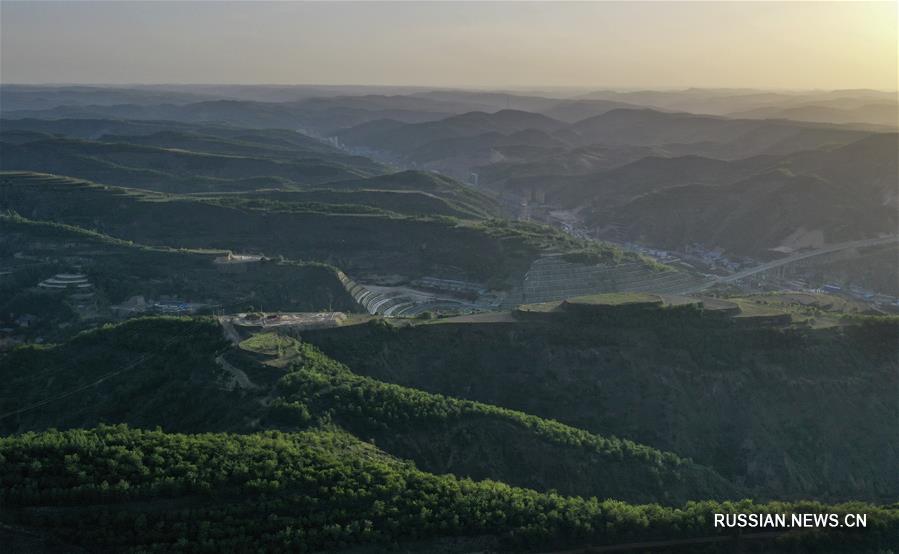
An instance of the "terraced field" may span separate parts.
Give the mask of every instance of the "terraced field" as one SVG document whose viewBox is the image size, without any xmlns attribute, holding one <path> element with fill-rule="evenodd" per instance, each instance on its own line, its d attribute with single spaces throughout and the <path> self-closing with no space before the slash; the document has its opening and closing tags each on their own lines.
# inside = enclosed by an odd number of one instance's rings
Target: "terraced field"
<svg viewBox="0 0 899 554">
<path fill-rule="evenodd" d="M 350 271 L 353 275 L 376 274 L 399 274 L 411 279 L 421 276 L 439 274 L 444 267 L 458 268 L 458 273 L 472 280 L 502 283 L 517 272 L 522 272 L 541 251 L 554 246 L 577 248 L 566 237 L 547 228 L 520 230 L 512 226 L 499 229 L 486 223 L 452 218 L 403 216 L 364 206 L 345 205 L 297 204 L 281 206 L 259 205 L 238 195 L 225 195 L 215 198 L 168 194 L 110 186 L 53 175 L 3 172 L 0 176 L 0 210 L 12 210 L 30 219 L 57 222 L 99 231 L 114 237 L 154 246 L 264 253 L 268 256 L 327 263 Z"/>
<path fill-rule="evenodd" d="M 346 289 L 361 306 L 371 314 L 399 317 L 415 316 L 427 311 L 465 313 L 497 310 L 511 310 L 520 305 L 559 301 L 576 297 L 606 293 L 639 293 L 680 294 L 694 288 L 702 282 L 701 278 L 682 271 L 672 270 L 657 270 L 638 262 L 626 262 L 615 265 L 602 264 L 590 265 L 567 262 L 560 256 L 553 255 L 541 258 L 535 261 L 525 275 L 520 286 L 515 287 L 499 304 L 479 300 L 471 302 L 401 287 L 380 287 L 360 284 L 342 274 L 341 279 Z"/>
<path fill-rule="evenodd" d="M 684 271 L 670 270 L 657 270 L 637 262 L 626 262 L 615 265 L 589 265 L 567 262 L 560 256 L 547 256 L 535 260 L 525 275 L 520 288 L 509 295 L 504 307 L 509 308 L 519 304 L 546 302 L 600 293 L 621 292 L 650 292 L 666 294 L 678 294 L 694 287 L 701 282 L 700 278 Z"/>
<path fill-rule="evenodd" d="M 373 315 L 382 315 L 390 317 L 414 317 L 426 312 L 470 313 L 484 310 L 485 306 L 474 302 L 470 302 L 404 287 L 384 287 L 359 284 L 340 271 L 337 276 L 351 296 L 369 313 Z"/>
</svg>

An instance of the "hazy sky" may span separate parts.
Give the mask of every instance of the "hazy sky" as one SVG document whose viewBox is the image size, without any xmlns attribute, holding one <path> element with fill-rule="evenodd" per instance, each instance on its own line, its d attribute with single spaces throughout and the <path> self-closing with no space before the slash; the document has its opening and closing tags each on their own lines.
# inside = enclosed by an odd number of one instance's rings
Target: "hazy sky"
<svg viewBox="0 0 899 554">
<path fill-rule="evenodd" d="M 897 3 L 666 2 L 590 3 L 544 2 L 385 3 L 375 2 L 262 3 L 258 2 L 24 2 L 1 0 L 0 11 L 0 80 L 5 83 L 254 83 L 393 84 L 492 87 L 512 86 L 651 87 L 701 86 L 795 88 L 897 88 Z"/>
</svg>

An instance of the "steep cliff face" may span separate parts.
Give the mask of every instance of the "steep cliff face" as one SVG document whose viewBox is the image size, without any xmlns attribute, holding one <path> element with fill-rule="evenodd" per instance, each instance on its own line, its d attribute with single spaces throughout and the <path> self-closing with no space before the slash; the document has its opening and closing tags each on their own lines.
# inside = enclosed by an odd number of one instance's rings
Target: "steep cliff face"
<svg viewBox="0 0 899 554">
<path fill-rule="evenodd" d="M 899 325 L 892 321 L 817 330 L 782 330 L 766 327 L 744 328 L 684 311 L 660 310 L 656 314 L 602 321 L 548 321 L 493 324 L 437 324 L 398 329 L 369 326 L 318 332 L 305 337 L 358 372 L 399 384 L 525 411 L 598 433 L 622 437 L 691 458 L 762 496 L 838 499 L 894 497 L 899 491 L 899 479 L 891 467 L 898 455 L 896 390 L 899 385 Z"/>
</svg>

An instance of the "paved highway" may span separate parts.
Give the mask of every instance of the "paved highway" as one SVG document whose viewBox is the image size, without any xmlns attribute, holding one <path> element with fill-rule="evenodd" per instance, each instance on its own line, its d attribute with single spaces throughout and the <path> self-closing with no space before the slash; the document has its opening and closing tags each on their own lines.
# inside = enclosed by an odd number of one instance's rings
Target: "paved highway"
<svg viewBox="0 0 899 554">
<path fill-rule="evenodd" d="M 853 248 L 875 246 L 899 241 L 899 236 L 891 236 L 871 239 L 866 239 L 833 244 L 816 250 L 797 254 L 762 264 L 758 266 L 710 281 L 696 288 L 692 292 L 702 290 L 718 283 L 727 283 L 737 281 L 746 277 L 805 259 Z"/>
</svg>

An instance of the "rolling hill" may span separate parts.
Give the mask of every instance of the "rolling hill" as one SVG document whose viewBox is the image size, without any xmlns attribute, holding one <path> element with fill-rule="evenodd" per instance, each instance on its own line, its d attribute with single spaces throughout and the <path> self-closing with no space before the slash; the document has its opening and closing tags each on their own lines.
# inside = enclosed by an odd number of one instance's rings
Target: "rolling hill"
<svg viewBox="0 0 899 554">
<path fill-rule="evenodd" d="M 5 356 L 3 377 L 22 393 L 14 399 L 6 399 L 0 407 L 0 424 L 6 432 L 93 427 L 101 423 L 124 423 L 149 429 L 157 425 L 174 432 L 253 431 L 272 427 L 293 432 L 325 418 L 397 457 L 414 460 L 424 470 L 482 479 L 491 478 L 542 490 L 557 489 L 569 494 L 609 496 L 631 501 L 681 503 L 685 500 L 736 497 L 740 490 L 713 472 L 674 455 L 612 437 L 604 437 L 518 412 L 422 392 L 361 377 L 300 341 L 272 333 L 257 335 L 230 349 L 214 319 L 144 318 L 82 333 L 61 345 L 49 348 L 21 348 Z M 235 384 L 228 372 L 243 371 L 245 385 Z M 56 399 L 40 410 L 29 408 L 48 398 Z M 178 406 L 168 410 L 158 408 L 170 401 Z M 520 460 L 525 452 L 530 459 L 524 468 Z M 73 409 L 86 404 L 90 410 Z"/>
<path fill-rule="evenodd" d="M 87 119 L 2 119 L 3 133 L 19 130 L 91 140 L 101 140 L 107 137 L 124 137 L 118 142 L 143 141 L 145 145 L 177 148 L 176 144 L 170 141 L 200 140 L 202 145 L 218 147 L 217 140 L 230 148 L 246 147 L 257 153 L 263 147 L 269 157 L 308 156 L 313 153 L 335 155 L 341 152 L 330 144 L 298 132 L 284 129 L 250 129 L 220 124 L 189 123 L 159 120 Z M 247 152 L 238 150 L 226 153 L 239 154 Z"/>
<path fill-rule="evenodd" d="M 453 179 L 432 173 L 417 171 L 405 171 L 387 175 L 377 176 L 368 178 L 331 182 L 326 185 L 327 189 L 348 193 L 357 193 L 380 191 L 403 192 L 430 195 L 437 197 L 475 217 L 489 217 L 497 214 L 497 206 L 493 199 L 474 189 L 461 184 Z"/>
<path fill-rule="evenodd" d="M 565 252 L 592 248 L 612 252 L 614 248 L 588 244 L 546 227 L 489 220 L 459 220 L 442 216 L 424 217 L 403 216 L 370 206 L 325 204 L 273 203 L 238 195 L 180 196 L 148 192 L 38 174 L 10 173 L 0 176 L 0 209 L 12 210 L 30 219 L 53 221 L 78 226 L 146 245 L 259 252 L 274 257 L 328 262 L 353 275 L 403 275 L 408 278 L 448 272 L 501 287 L 510 276 L 522 273 L 540 253 L 550 250 Z M 421 182 L 422 174 L 408 173 L 395 182 L 409 187 Z M 343 189 L 371 188 L 372 182 L 355 180 L 343 183 Z M 453 182 L 435 177 L 427 185 L 437 191 Z M 477 199 L 477 193 L 471 192 L 467 199 Z M 378 186 L 390 181 L 384 176 Z"/>
<path fill-rule="evenodd" d="M 556 142 L 552 145 L 585 146 L 593 145 L 657 147 L 667 149 L 676 155 L 698 155 L 726 159 L 744 158 L 764 154 L 785 154 L 797 151 L 850 143 L 870 135 L 867 131 L 825 124 L 779 120 L 732 119 L 715 116 L 665 112 L 649 109 L 618 108 L 596 111 L 600 113 L 570 124 L 538 114 L 513 110 L 504 110 L 491 114 L 476 112 L 453 116 L 442 120 L 407 125 L 396 121 L 374 121 L 338 132 L 336 136 L 347 145 L 389 153 L 402 159 L 415 160 L 413 153 L 427 147 L 431 143 L 495 133 L 507 135 L 526 130 L 535 130 L 550 134 Z M 508 146 L 513 139 L 508 137 L 504 140 Z"/>
<path fill-rule="evenodd" d="M 758 175 L 728 186 L 689 185 L 667 189 L 640 197 L 617 210 L 612 221 L 624 225 L 624 234 L 640 241 L 666 248 L 678 248 L 694 242 L 721 247 L 731 254 L 763 258 L 775 256 L 774 249 L 784 248 L 794 250 L 806 245 L 813 246 L 875 237 L 892 233 L 896 227 L 896 210 L 869 197 L 860 197 L 857 192 L 813 176 L 795 176 L 779 170 Z M 593 221 L 609 221 L 608 214 L 592 213 Z"/>
<path fill-rule="evenodd" d="M 550 179 L 547 175 L 525 176 L 507 179 L 502 185 L 502 189 L 507 191 L 538 190 L 546 193 L 547 202 L 569 209 L 574 209 L 593 204 L 611 211 L 624 204 L 647 193 L 690 184 L 724 185 L 744 178 L 773 165 L 777 162 L 767 156 L 732 162 L 697 156 L 664 157 L 647 156 L 631 162 L 598 171 L 572 175 L 555 175 Z"/>
<path fill-rule="evenodd" d="M 780 120 L 729 119 L 724 117 L 615 106 L 615 102 L 580 100 L 562 103 L 573 107 L 569 119 L 582 108 L 592 116 L 571 123 L 514 110 L 502 110 L 492 114 L 474 112 L 425 123 L 407 124 L 396 121 L 374 121 L 337 132 L 336 138 L 353 149 L 399 165 L 431 169 L 467 181 L 476 173 L 479 186 L 528 198 L 539 190 L 563 201 L 548 200 L 552 204 L 568 208 L 581 207 L 589 198 L 593 183 L 609 180 L 628 182 L 639 176 L 591 175 L 640 161 L 643 157 L 706 158 L 691 165 L 685 160 L 671 162 L 675 177 L 665 182 L 665 186 L 704 183 L 717 172 L 711 165 L 725 166 L 721 161 L 734 161 L 734 175 L 747 178 L 754 173 L 748 167 L 767 168 L 763 158 L 814 150 L 826 151 L 877 135 L 867 131 L 830 125 Z M 640 182 L 638 187 L 644 192 L 653 191 L 651 184 Z M 652 182 L 664 181 L 664 174 L 659 172 Z M 648 160 L 644 164 L 651 167 L 655 162 Z"/>
<path fill-rule="evenodd" d="M 622 102 L 606 100 L 573 99 L 561 101 L 554 105 L 546 109 L 537 110 L 538 112 L 555 119 L 569 123 L 575 123 L 593 117 L 598 116 L 615 109 L 639 109 L 645 106 Z"/>
<path fill-rule="evenodd" d="M 515 149 L 526 149 L 530 152 L 545 149 L 566 148 L 567 144 L 540 130 L 531 129 L 515 132 L 507 135 L 497 132 L 492 132 L 474 136 L 456 137 L 436 140 L 427 143 L 411 152 L 408 157 L 409 161 L 424 166 L 430 162 L 442 161 L 441 166 L 446 165 L 446 160 L 462 158 L 468 168 L 493 162 L 497 152 L 503 157 Z"/>
<path fill-rule="evenodd" d="M 650 189 L 633 188 L 653 182 L 645 176 L 618 181 L 616 172 L 584 180 L 572 190 L 591 191 L 594 205 L 586 219 L 594 226 L 617 224 L 625 236 L 669 249 L 693 242 L 721 247 L 735 254 L 767 257 L 766 250 L 784 246 L 792 249 L 816 236 L 819 243 L 832 243 L 872 237 L 896 232 L 896 167 L 897 134 L 879 134 L 845 146 L 827 151 L 801 152 L 778 158 L 768 157 L 728 164 L 703 162 L 703 171 L 692 170 L 679 178 L 671 179 L 677 160 L 660 160 L 657 165 L 666 169 L 655 174 L 661 181 Z M 608 195 L 616 193 L 616 185 L 621 194 L 632 195 L 630 200 L 610 201 Z M 584 201 L 575 195 L 571 202 Z M 719 167 L 718 173 L 708 169 Z"/>
<path fill-rule="evenodd" d="M 21 348 L 4 356 L 0 375 L 21 394 L 0 399 L 0 423 L 6 431 L 33 431 L 0 438 L 3 515 L 0 536 L 9 545 L 42 539 L 75 551 L 79 548 L 172 550 L 201 544 L 208 548 L 285 550 L 401 547 L 424 551 L 467 552 L 473 548 L 521 551 L 656 539 L 668 541 L 723 536 L 722 553 L 732 544 L 710 524 L 710 512 L 865 513 L 869 518 L 865 533 L 838 531 L 780 537 L 771 546 L 824 547 L 874 553 L 895 538 L 899 520 L 894 509 L 856 502 L 838 506 L 809 502 L 682 502 L 684 498 L 728 497 L 741 491 L 714 471 L 667 452 L 497 406 L 440 395 L 364 377 L 298 340 L 273 334 L 254 335 L 235 346 L 224 340 L 219 325 L 211 319 L 147 318 L 85 332 L 60 345 Z M 380 321 L 345 328 L 357 338 L 343 357 L 359 356 L 373 343 L 370 334 L 382 335 L 386 358 L 399 363 L 391 381 L 403 376 L 411 363 L 410 334 L 441 334 L 415 350 L 423 370 L 416 378 L 432 389 L 435 365 L 427 362 L 427 350 L 463 333 L 491 333 L 489 329 L 440 323 L 397 329 Z M 531 343 L 529 380 L 547 358 L 537 354 L 556 333 L 547 328 L 519 327 L 520 339 Z M 546 402 L 545 389 L 535 381 L 524 398 L 538 410 L 571 410 L 580 404 Z M 555 347 L 555 358 L 595 331 L 593 324 Z M 504 377 L 506 398 L 521 392 L 512 376 L 493 370 Z M 492 374 L 487 372 L 484 390 L 464 393 L 477 396 L 495 389 Z M 604 500 L 559 494 L 557 490 L 617 498 Z M 466 385 L 454 371 L 443 375 L 463 390 Z M 503 343 L 493 352 L 484 361 L 506 354 Z M 782 341 L 768 339 L 769 350 L 787 346 Z M 827 376 L 840 376 L 840 368 L 829 366 Z M 688 435 L 702 445 L 714 445 L 700 436 Z M 373 358 L 365 358 L 365 372 L 372 371 Z M 634 505 L 621 500 L 662 502 Z M 477 339 L 472 355 L 486 344 Z M 879 356 L 890 356 L 882 342 Z"/>
<path fill-rule="evenodd" d="M 493 113 L 471 112 L 442 119 L 438 121 L 399 125 L 394 122 L 375 122 L 337 132 L 336 136 L 344 143 L 351 146 L 362 146 L 403 155 L 430 142 L 456 138 L 473 137 L 487 133 L 511 134 L 517 132 L 532 129 L 545 132 L 551 132 L 563 127 L 564 123 L 542 115 L 518 110 L 503 110 Z"/>
<path fill-rule="evenodd" d="M 104 137 L 102 141 L 49 137 L 25 142 L 21 140 L 5 141 L 5 132 L 0 135 L 3 156 L 0 166 L 3 170 L 49 172 L 108 183 L 162 191 L 189 192 L 224 190 L 243 190 L 291 184 L 306 185 L 364 176 L 383 171 L 382 167 L 372 163 L 368 159 L 350 157 L 337 152 L 304 151 L 297 148 L 287 151 L 269 146 L 256 146 L 244 142 L 170 132 L 165 132 L 137 137 L 135 143 L 117 141 L 117 137 Z"/>
<path fill-rule="evenodd" d="M 62 105 L 111 105 L 132 103 L 133 104 L 184 104 L 207 100 L 214 97 L 199 93 L 183 91 L 173 91 L 119 87 L 80 86 L 76 85 L 55 87 L 35 85 L 3 84 L 0 88 L 0 103 L 4 110 L 32 110 L 49 109 Z"/>
<path fill-rule="evenodd" d="M 41 538 L 60 545 L 63 551 L 77 552 L 80 545 L 118 551 L 134 550 L 169 551 L 201 547 L 221 551 L 265 550 L 273 552 L 401 549 L 414 552 L 527 551 L 654 539 L 677 548 L 705 547 L 721 553 L 738 544 L 732 535 L 709 528 L 712 513 L 802 513 L 866 514 L 869 527 L 865 532 L 830 531 L 768 539 L 761 544 L 777 549 L 817 548 L 831 551 L 876 552 L 895 543 L 898 516 L 894 508 L 859 503 L 831 506 L 814 503 L 692 503 L 676 508 L 546 494 L 489 481 L 475 481 L 425 473 L 333 428 L 296 433 L 220 434 L 184 435 L 109 426 L 91 430 L 55 431 L 0 439 L 0 454 L 4 460 L 2 499 L 12 525 L 6 523 L 0 535 L 7 544 L 41 545 Z M 40 517 L 50 509 L 56 517 Z"/>
<path fill-rule="evenodd" d="M 799 121 L 846 124 L 865 124 L 896 127 L 899 123 L 899 104 L 893 103 L 872 103 L 850 108 L 844 108 L 813 104 L 785 107 L 766 107 L 728 114 L 732 117 L 740 118 L 777 119 L 787 119 Z"/>
<path fill-rule="evenodd" d="M 558 180 L 566 181 L 569 176 L 584 175 L 614 168 L 648 157 L 667 157 L 672 155 L 663 149 L 655 147 L 633 146 L 613 146 L 593 145 L 573 148 L 555 148 L 534 152 L 523 152 L 521 156 L 511 148 L 501 148 L 502 159 L 474 168 L 480 177 L 480 183 L 487 188 L 500 191 L 517 179 L 532 179 L 530 184 L 537 185 L 538 190 L 552 190 L 556 188 L 552 183 Z"/>
<path fill-rule="evenodd" d="M 412 123 L 436 120 L 470 110 L 471 106 L 401 95 L 365 95 L 357 96 L 314 97 L 291 101 L 262 101 L 246 99 L 218 98 L 188 103 L 132 103 L 126 99 L 120 103 L 108 105 L 96 104 L 58 104 L 51 107 L 23 109 L 4 108 L 2 116 L 9 119 L 35 118 L 40 119 L 56 119 L 67 118 L 149 120 L 168 120 L 186 123 L 222 123 L 248 128 L 302 129 L 325 136 L 332 134 L 337 130 L 380 119 L 392 119 Z"/>
<path fill-rule="evenodd" d="M 746 487 L 759 498 L 879 499 L 887 501 L 899 491 L 899 481 L 890 469 L 898 447 L 893 429 L 899 328 L 895 320 L 852 324 L 821 329 L 785 329 L 773 320 L 743 316 L 734 318 L 688 305 L 679 307 L 588 307 L 578 311 L 527 314 L 511 320 L 484 321 L 460 319 L 396 329 L 368 325 L 310 332 L 303 338 L 363 375 L 396 384 L 519 410 L 594 432 L 609 433 L 687 457 Z"/>
<path fill-rule="evenodd" d="M 563 137 L 584 144 L 621 144 L 666 147 L 676 154 L 692 154 L 727 159 L 743 158 L 764 154 L 781 154 L 833 145 L 843 145 L 860 139 L 870 134 L 862 131 L 818 124 L 783 121 L 745 120 L 681 113 L 666 113 L 648 109 L 638 110 L 617 109 L 576 123 L 564 131 Z"/>
<path fill-rule="evenodd" d="M 0 261 L 5 273 L 0 283 L 0 327 L 17 327 L 14 320 L 27 315 L 35 319 L 22 332 L 33 340 L 39 337 L 46 341 L 58 340 L 105 321 L 157 311 L 156 303 L 175 305 L 186 303 L 203 312 L 226 310 L 230 312 L 264 308 L 288 311 L 338 310 L 352 313 L 361 309 L 341 284 L 334 268 L 318 264 L 270 260 L 231 266 L 215 263 L 229 252 L 175 250 L 142 246 L 78 228 L 47 222 L 40 222 L 9 215 L 0 215 Z M 53 292 L 37 287 L 39 283 L 60 273 L 81 273 L 91 283 L 90 298 L 81 301 L 64 291 Z"/>
<path fill-rule="evenodd" d="M 489 217 L 496 214 L 496 204 L 489 198 L 444 177 L 420 172 L 404 172 L 366 181 L 364 177 L 387 174 L 387 168 L 366 158 L 348 155 L 328 144 L 292 131 L 243 129 L 231 127 L 132 121 L 86 120 L 12 120 L 0 135 L 4 156 L 0 167 L 10 170 L 45 167 L 61 174 L 150 190 L 187 193 L 243 192 L 255 191 L 253 198 L 269 197 L 283 202 L 288 198 L 306 203 L 330 203 L 364 207 L 369 206 L 411 215 L 447 215 L 469 218 Z M 63 138 L 46 133 L 60 133 L 74 138 Z M 259 189 L 282 189 L 279 194 Z M 106 134 L 112 132 L 131 134 Z"/>
<path fill-rule="evenodd" d="M 899 546 L 898 460 L 899 320 L 881 300 L 895 285 L 895 240 L 811 259 L 788 285 L 804 292 L 747 293 L 745 280 L 687 293 L 714 282 L 689 257 L 643 249 L 717 248 L 744 264 L 830 243 L 895 233 L 899 220 L 898 136 L 860 119 L 889 115 L 890 95 L 875 91 L 764 91 L 738 88 L 622 92 L 429 90 L 421 87 L 184 85 L 105 87 L 1 85 L 0 95 L 0 415 L 0 550 L 34 554 L 221 552 L 412 553 L 647 551 L 686 553 L 886 554 Z M 722 529 L 711 524 L 719 513 L 865 515 L 865 529 Z M 837 277 L 844 293 L 810 292 Z M 662 266 L 637 251 L 675 261 Z M 622 247 L 582 237 L 620 240 Z"/>
<path fill-rule="evenodd" d="M 865 89 L 821 91 L 777 91 L 750 89 L 728 89 L 690 88 L 681 90 L 668 90 L 616 91 L 608 90 L 594 91 L 578 98 L 585 99 L 625 102 L 663 110 L 701 114 L 724 115 L 764 109 L 785 109 L 810 105 L 823 106 L 840 109 L 852 109 L 871 103 L 896 103 L 896 92 Z"/>
</svg>

